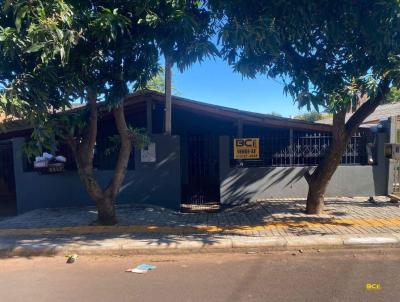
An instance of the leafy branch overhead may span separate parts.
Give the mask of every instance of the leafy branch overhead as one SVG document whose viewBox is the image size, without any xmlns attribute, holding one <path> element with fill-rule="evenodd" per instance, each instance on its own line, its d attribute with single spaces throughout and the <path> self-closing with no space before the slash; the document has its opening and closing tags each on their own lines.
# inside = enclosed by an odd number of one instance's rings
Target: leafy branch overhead
<svg viewBox="0 0 400 302">
<path fill-rule="evenodd" d="M 0 95 L 2 108 L 6 113 L 18 118 L 36 118 L 39 111 L 45 112 L 49 107 L 57 104 L 64 105 L 68 104 L 62 98 L 58 99 L 56 89 L 47 89 L 59 82 L 55 66 L 47 66 L 51 61 L 60 66 L 65 64 L 71 48 L 75 46 L 80 37 L 80 32 L 72 27 L 73 18 L 72 7 L 61 0 L 49 1 L 31 0 L 33 1 L 6 1 L 3 5 L 0 17 L 0 39 L 2 55 L 0 57 L 0 87 L 3 88 Z M 32 109 L 36 109 L 35 114 Z"/>
<path fill-rule="evenodd" d="M 71 6 L 62 1 L 42 1 L 38 0 L 26 1 L 17 1 L 7 0 L 3 6 L 2 20 L 8 27 L 0 26 L 0 41 L 4 42 L 4 47 L 11 46 L 16 47 L 15 55 L 22 59 L 27 55 L 34 52 L 40 52 L 41 63 L 45 63 L 52 59 L 55 55 L 59 55 L 62 63 L 64 63 L 71 47 L 75 44 L 80 34 L 78 31 L 72 30 L 73 14 Z"/>
<path fill-rule="evenodd" d="M 216 46 L 210 39 L 216 32 L 213 24 L 214 20 L 212 14 L 203 1 L 191 0 L 184 1 L 178 0 L 171 0 L 167 1 L 157 0 L 146 6 L 139 18 L 138 23 L 151 29 L 158 48 L 164 56 L 169 57 L 176 63 L 178 68 L 182 71 L 195 62 L 200 62 L 206 57 L 210 57 L 219 56 L 219 52 Z"/>
<path fill-rule="evenodd" d="M 306 106 L 310 110 L 313 106 L 317 111 L 321 107 L 333 111 L 356 106 L 360 94 L 376 95 L 378 85 L 383 78 L 390 78 L 392 85 L 399 86 L 399 11 L 398 1 L 358 1 L 356 5 L 346 1 L 297 1 L 286 6 L 283 1 L 228 1 L 210 0 L 211 7 L 220 18 L 226 18 L 219 34 L 223 56 L 237 71 L 248 77 L 253 77 L 258 73 L 273 77 L 281 77 L 285 82 L 285 92 L 291 95 L 297 100 L 300 107 Z"/>
</svg>

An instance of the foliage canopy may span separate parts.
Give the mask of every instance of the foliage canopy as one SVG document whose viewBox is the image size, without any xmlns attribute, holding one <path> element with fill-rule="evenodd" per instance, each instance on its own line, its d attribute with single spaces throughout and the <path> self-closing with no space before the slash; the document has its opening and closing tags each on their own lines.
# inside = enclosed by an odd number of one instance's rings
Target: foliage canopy
<svg viewBox="0 0 400 302">
<path fill-rule="evenodd" d="M 400 83 L 400 56 L 400 3 L 396 0 L 380 1 L 364 0 L 355 2 L 346 0 L 332 1 L 328 0 L 310 1 L 304 0 L 287 2 L 283 0 L 259 1 L 255 0 L 237 1 L 209 0 L 210 6 L 222 21 L 219 35 L 222 46 L 222 54 L 235 70 L 249 77 L 253 77 L 258 73 L 265 74 L 271 77 L 282 77 L 285 82 L 285 91 L 290 94 L 297 100 L 300 107 L 305 106 L 310 110 L 313 106 L 317 111 L 320 106 L 333 111 L 356 106 L 359 95 L 365 93 L 372 96 L 376 93 L 376 87 L 384 77 L 398 87 Z"/>
</svg>

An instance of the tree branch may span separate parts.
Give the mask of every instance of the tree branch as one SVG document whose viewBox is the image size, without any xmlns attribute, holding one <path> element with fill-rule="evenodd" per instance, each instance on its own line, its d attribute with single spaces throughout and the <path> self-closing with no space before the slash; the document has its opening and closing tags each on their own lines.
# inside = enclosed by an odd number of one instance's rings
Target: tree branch
<svg viewBox="0 0 400 302">
<path fill-rule="evenodd" d="M 390 80 L 386 78 L 380 82 L 378 88 L 378 92 L 372 100 L 370 99 L 361 105 L 357 111 L 352 115 L 345 125 L 346 135 L 351 137 L 354 133 L 354 132 L 361 124 L 381 103 L 389 92 L 390 90 Z"/>
<path fill-rule="evenodd" d="M 344 109 L 341 110 L 336 112 L 334 112 L 333 116 L 332 133 L 333 137 L 337 139 L 340 139 L 340 135 L 341 137 L 345 131 L 344 132 L 346 117 L 346 110 Z"/>
<path fill-rule="evenodd" d="M 97 135 L 97 122 L 98 118 L 97 105 L 97 96 L 96 92 L 92 89 L 88 89 L 88 102 L 90 113 L 89 130 L 87 134 L 88 146 L 89 150 L 93 150 L 94 146 L 95 147 Z"/>
<path fill-rule="evenodd" d="M 86 148 L 88 152 L 89 153 L 93 154 L 93 152 L 90 152 L 94 147 L 96 145 L 97 131 L 97 97 L 96 93 L 93 89 L 89 88 L 88 91 L 88 106 L 90 114 L 89 117 L 89 123 L 86 130 L 83 140 Z"/>
<path fill-rule="evenodd" d="M 97 104 L 97 94 L 92 88 L 88 88 L 88 103 L 87 105 L 89 109 L 89 122 L 83 134 L 82 140 L 77 147 L 79 156 L 82 161 L 91 166 L 93 161 L 94 153 L 93 151 L 95 147 L 97 136 L 97 123 L 98 119 Z"/>
<path fill-rule="evenodd" d="M 132 144 L 127 125 L 125 117 L 124 108 L 123 102 L 120 106 L 114 108 L 113 111 L 116 127 L 121 139 L 121 144 L 118 158 L 113 177 L 110 182 L 105 191 L 108 196 L 114 197 L 118 192 L 119 188 L 120 188 L 125 177 L 126 172 L 128 165 L 132 148 Z"/>
<path fill-rule="evenodd" d="M 304 174 L 304 178 L 306 179 L 307 183 L 311 183 L 310 182 L 312 178 L 312 175 L 310 173 L 308 169 Z"/>
<path fill-rule="evenodd" d="M 317 63 L 317 62 L 314 58 L 305 57 L 299 54 L 290 44 L 287 43 L 283 45 L 283 51 L 284 49 L 286 55 L 292 59 L 292 63 L 293 63 L 305 71 L 305 72 L 310 73 L 314 68 Z"/>
</svg>

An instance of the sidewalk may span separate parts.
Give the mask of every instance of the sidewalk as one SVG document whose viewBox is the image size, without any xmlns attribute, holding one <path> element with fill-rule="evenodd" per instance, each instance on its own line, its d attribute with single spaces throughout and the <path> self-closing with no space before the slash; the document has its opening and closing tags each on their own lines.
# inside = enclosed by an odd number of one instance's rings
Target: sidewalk
<svg viewBox="0 0 400 302">
<path fill-rule="evenodd" d="M 285 249 L 303 247 L 324 247 L 377 246 L 383 245 L 400 246 L 400 207 L 396 204 L 391 204 L 386 197 L 375 197 L 376 203 L 369 203 L 366 198 L 342 198 L 328 199 L 324 215 L 304 215 L 305 204 L 304 200 L 266 200 L 227 209 L 219 213 L 197 214 L 183 214 L 162 208 L 147 206 L 121 206 L 117 207 L 118 225 L 109 227 L 90 225 L 97 216 L 95 208 L 48 209 L 32 211 L 16 217 L 0 220 L 0 254 L 4 256 L 44 254 L 60 254 L 70 252 L 97 254 L 106 253 L 127 253 L 192 251 L 240 248 Z"/>
</svg>

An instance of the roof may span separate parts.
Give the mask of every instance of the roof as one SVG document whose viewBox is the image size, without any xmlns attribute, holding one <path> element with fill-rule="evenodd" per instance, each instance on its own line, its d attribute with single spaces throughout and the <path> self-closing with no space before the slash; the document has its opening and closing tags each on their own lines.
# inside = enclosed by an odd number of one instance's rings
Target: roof
<svg viewBox="0 0 400 302">
<path fill-rule="evenodd" d="M 331 131 L 331 126 L 328 124 L 323 124 L 310 122 L 277 116 L 269 114 L 265 114 L 247 111 L 197 101 L 176 96 L 172 96 L 172 106 L 190 109 L 197 112 L 200 112 L 221 118 L 229 119 L 262 126 L 279 127 L 292 128 L 319 131 Z M 127 96 L 125 103 L 125 107 L 133 106 L 138 103 L 144 102 L 150 100 L 161 103 L 165 102 L 165 95 L 156 91 L 146 90 L 141 90 Z M 26 124 L 21 121 L 15 121 L 7 132 L 7 136 L 11 136 L 12 133 L 26 131 L 32 129 L 32 126 Z M 74 103 L 70 111 L 82 110 L 81 109 L 83 105 Z M 103 106 L 104 103 L 100 102 L 98 106 Z"/>
<path fill-rule="evenodd" d="M 394 103 L 381 105 L 376 108 L 374 112 L 365 119 L 361 125 L 361 127 L 370 127 L 379 123 L 380 121 L 385 120 L 391 116 L 396 116 L 400 115 L 400 102 L 396 103 Z M 332 118 L 324 118 L 326 119 L 318 120 L 317 123 L 326 124 L 332 125 Z M 353 113 L 349 113 L 347 114 L 346 115 L 346 122 L 351 117 Z"/>
<path fill-rule="evenodd" d="M 295 119 L 277 116 L 269 114 L 265 114 L 242 110 L 211 104 L 177 96 L 172 96 L 172 105 L 175 106 L 186 108 L 205 113 L 219 117 L 227 118 L 260 125 L 269 126 L 308 129 L 319 131 L 331 131 L 331 127 L 330 125 L 311 122 Z M 140 100 L 139 96 L 146 97 L 151 97 L 151 99 L 162 103 L 165 101 L 165 95 L 155 91 L 144 90 L 131 94 L 126 99 L 126 106 L 132 103 L 138 102 Z"/>
</svg>

